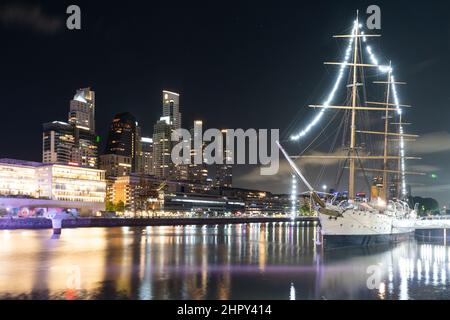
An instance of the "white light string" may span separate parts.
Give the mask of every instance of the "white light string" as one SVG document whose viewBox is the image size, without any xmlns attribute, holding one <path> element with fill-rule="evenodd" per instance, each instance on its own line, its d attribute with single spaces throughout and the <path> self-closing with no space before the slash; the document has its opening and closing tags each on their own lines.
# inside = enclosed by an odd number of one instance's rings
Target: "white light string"
<svg viewBox="0 0 450 320">
<path fill-rule="evenodd" d="M 400 133 L 400 151 L 401 171 L 402 189 L 402 193 L 403 197 L 407 197 L 406 179 L 405 170 L 406 166 L 405 165 L 405 149 L 404 138 L 403 133 L 404 135 L 403 125 L 400 123 L 399 129 Z M 397 110 L 397 112 L 400 116 L 402 113 L 402 109 L 398 106 L 400 105 L 399 100 L 396 89 L 395 79 L 393 75 L 391 73 L 391 79 L 394 99 L 394 103 L 395 103 Z"/>
<path fill-rule="evenodd" d="M 296 141 L 303 137 L 319 122 L 327 108 L 330 105 L 334 98 L 337 90 L 341 84 L 344 74 L 344 69 L 349 65 L 347 65 L 349 61 L 351 54 L 352 45 L 355 37 L 350 37 L 349 40 L 348 46 L 346 51 L 344 60 L 343 60 L 340 68 L 339 73 L 332 90 L 329 95 L 327 99 L 323 104 L 325 107 L 318 113 L 307 127 L 301 131 L 297 134 L 291 137 L 291 140 Z M 352 30 L 352 35 L 355 35 L 356 30 L 358 26 L 357 22 L 355 20 L 354 26 Z"/>
</svg>

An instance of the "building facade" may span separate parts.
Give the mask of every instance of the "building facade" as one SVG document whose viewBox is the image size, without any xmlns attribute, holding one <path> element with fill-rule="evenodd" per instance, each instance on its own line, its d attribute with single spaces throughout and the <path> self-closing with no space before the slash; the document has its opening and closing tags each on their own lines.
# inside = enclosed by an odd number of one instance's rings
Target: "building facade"
<svg viewBox="0 0 450 320">
<path fill-rule="evenodd" d="M 70 123 L 80 128 L 90 132 L 95 133 L 95 92 L 88 88 L 84 88 L 76 91 L 74 98 L 70 102 L 70 109 L 68 117 Z"/>
<path fill-rule="evenodd" d="M 174 165 L 171 159 L 172 144 L 171 140 L 172 126 L 169 117 L 161 117 L 161 119 L 156 123 L 154 127 L 153 140 L 153 150 L 154 172 L 156 177 L 161 178 L 169 178 L 173 176 Z"/>
<path fill-rule="evenodd" d="M 136 172 L 139 167 L 139 157 L 141 150 L 141 146 L 140 129 L 135 117 L 130 113 L 126 112 L 115 115 L 110 126 L 106 147 L 104 153 L 106 155 L 119 155 L 128 157 L 132 159 L 132 172 Z"/>
<path fill-rule="evenodd" d="M 182 124 L 182 116 L 180 110 L 180 94 L 165 90 L 163 92 L 163 117 L 169 117 L 170 121 L 173 125 L 174 129 L 180 129 Z"/>
<path fill-rule="evenodd" d="M 220 188 L 232 188 L 233 166 L 229 163 L 233 163 L 233 155 L 232 150 L 228 149 L 225 143 L 224 144 L 223 149 L 218 152 L 222 152 L 223 164 L 217 164 L 215 170 L 216 168 L 214 183 L 215 187 Z M 223 130 L 222 129 L 223 141 L 227 141 L 226 140 L 227 129 Z"/>
<path fill-rule="evenodd" d="M 59 121 L 50 122 L 43 125 L 42 160 L 45 163 L 76 164 L 87 167 L 97 168 L 98 164 L 97 154 L 98 156 L 97 137 L 92 132 L 79 128 L 72 124 Z"/>
<path fill-rule="evenodd" d="M 191 144 L 191 164 L 188 165 L 188 180 L 196 184 L 200 184 L 205 185 L 208 183 L 208 167 L 204 161 L 203 157 L 203 153 L 205 146 L 204 141 L 200 152 L 201 153 L 202 161 L 201 163 L 194 163 L 197 156 L 197 151 L 194 144 L 194 141 L 202 141 L 202 137 L 198 137 L 197 135 L 202 135 L 202 132 L 197 132 L 193 129 L 196 127 L 203 126 L 203 122 L 201 120 L 197 120 L 193 122 L 195 127 L 190 129 L 191 139 L 190 146 Z"/>
<path fill-rule="evenodd" d="M 105 174 L 103 170 L 93 169 L 84 167 L 55 164 L 50 164 L 10 159 L 0 159 L 0 193 L 1 203 L 9 203 L 3 199 L 28 199 L 28 203 L 32 206 L 33 200 L 49 200 L 44 204 L 50 207 L 57 207 L 69 209 L 74 208 L 79 209 L 96 211 L 104 209 L 104 205 L 106 194 L 106 185 Z"/>
<path fill-rule="evenodd" d="M 137 174 L 132 174 L 127 176 L 116 177 L 109 181 L 107 191 L 107 200 L 111 203 L 115 205 L 123 203 L 125 210 L 132 212 L 154 210 L 160 208 L 155 206 L 157 202 L 158 195 L 158 191 L 161 181 L 149 176 L 145 176 Z"/>
<path fill-rule="evenodd" d="M 216 188 L 231 188 L 232 186 L 232 175 L 233 177 L 232 170 L 232 165 L 224 164 L 222 165 L 216 165 L 216 171 L 214 183 Z"/>
<path fill-rule="evenodd" d="M 100 203 L 104 202 L 106 194 L 106 189 L 105 174 L 103 170 L 94 169 L 90 169 L 82 167 L 58 165 L 52 165 L 37 167 L 38 183 L 40 187 L 44 192 L 50 195 L 50 199 L 57 200 L 75 202 L 93 202 Z"/>
<path fill-rule="evenodd" d="M 236 198 L 226 198 L 215 195 L 201 194 L 191 194 L 176 192 L 178 193 L 170 192 L 160 193 L 161 206 L 161 210 L 168 213 L 177 213 L 185 215 L 205 215 L 218 216 L 228 214 L 234 214 L 238 212 L 245 212 L 245 202 Z"/>
<path fill-rule="evenodd" d="M 0 196 L 7 196 L 28 197 L 35 198 L 40 196 L 38 181 L 36 177 L 36 168 L 42 163 L 26 161 L 21 161 L 10 159 L 0 159 Z M 49 193 L 42 196 L 49 197 Z"/>
<path fill-rule="evenodd" d="M 53 122 L 43 124 L 43 130 L 42 161 L 45 163 L 67 163 L 75 161 L 75 152 L 76 138 L 74 126 L 65 122 L 55 121 Z"/>
<path fill-rule="evenodd" d="M 140 164 L 140 166 L 139 173 L 147 175 L 155 175 L 153 156 L 153 138 L 146 137 L 142 137 L 141 140 Z"/>
<path fill-rule="evenodd" d="M 74 154 L 74 162 L 82 166 L 93 168 L 98 168 L 98 146 L 99 138 L 94 132 L 75 127 L 76 146 Z"/>
<path fill-rule="evenodd" d="M 105 171 L 106 178 L 113 177 L 126 176 L 131 174 L 132 170 L 132 158 L 127 156 L 112 154 L 108 154 L 99 156 L 99 163 L 100 169 Z"/>
<path fill-rule="evenodd" d="M 235 198 L 239 199 L 245 203 L 245 208 L 244 210 L 246 214 L 260 214 L 269 215 L 284 214 L 290 210 L 291 206 L 291 196 L 287 194 L 283 195 L 277 195 L 264 191 L 247 189 L 237 188 L 228 188 L 221 190 L 220 194 L 227 198 Z M 299 208 L 306 203 L 304 197 L 298 197 L 298 201 L 297 205 Z"/>
<path fill-rule="evenodd" d="M 166 90 L 163 90 L 162 95 L 163 111 L 163 115 L 160 119 L 154 126 L 153 139 L 153 157 L 154 175 L 159 178 L 169 179 L 170 178 L 182 180 L 186 180 L 189 178 L 188 173 L 189 169 L 187 165 L 175 166 L 171 158 L 171 152 L 174 145 L 171 140 L 171 135 L 173 130 L 180 129 L 182 124 L 182 116 L 180 110 L 180 94 Z"/>
</svg>

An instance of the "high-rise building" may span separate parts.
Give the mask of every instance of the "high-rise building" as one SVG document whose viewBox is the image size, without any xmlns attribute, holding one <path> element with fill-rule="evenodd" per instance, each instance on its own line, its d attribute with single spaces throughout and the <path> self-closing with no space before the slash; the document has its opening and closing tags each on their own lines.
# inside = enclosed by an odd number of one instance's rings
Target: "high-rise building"
<svg viewBox="0 0 450 320">
<path fill-rule="evenodd" d="M 95 132 L 90 131 L 75 127 L 76 146 L 75 150 L 74 157 L 75 162 L 82 166 L 94 168 L 98 168 L 98 145 L 99 139 Z"/>
<path fill-rule="evenodd" d="M 190 174 L 189 165 L 183 164 L 178 164 L 180 165 L 175 165 L 173 169 L 174 174 L 173 172 L 174 179 L 175 179 L 178 181 L 185 181 L 189 180 L 190 176 Z"/>
<path fill-rule="evenodd" d="M 153 157 L 153 138 L 146 137 L 142 137 L 141 139 L 140 166 L 139 173 L 141 173 L 147 175 L 153 175 L 155 174 Z"/>
<path fill-rule="evenodd" d="M 95 133 L 95 92 L 90 90 L 90 88 L 78 89 L 73 99 L 70 103 L 69 119 L 69 123 L 73 124 L 79 128 Z"/>
<path fill-rule="evenodd" d="M 75 162 L 74 149 L 75 151 L 75 131 L 73 125 L 63 122 L 55 121 L 50 123 L 45 123 L 43 126 L 43 146 L 42 161 L 45 163 L 64 163 Z"/>
<path fill-rule="evenodd" d="M 232 165 L 230 164 L 233 156 L 232 151 L 227 148 L 226 143 L 224 143 L 222 152 L 223 160 L 223 164 L 216 164 L 216 174 L 215 178 L 214 185 L 219 188 L 232 188 Z M 226 141 L 227 130 L 222 130 L 223 141 Z"/>
<path fill-rule="evenodd" d="M 191 128 L 190 132 L 192 137 L 191 146 L 191 163 L 188 169 L 188 180 L 189 180 L 195 183 L 202 184 L 206 184 L 208 179 L 208 168 L 203 158 L 203 152 L 205 147 L 205 143 L 203 143 L 201 151 L 202 155 L 202 164 L 195 163 L 196 154 L 197 150 L 195 148 L 194 141 L 202 139 L 202 138 L 197 136 L 198 134 L 202 135 L 202 132 L 195 132 L 194 128 Z M 203 122 L 199 120 L 194 121 L 194 126 L 202 126 Z"/>
<path fill-rule="evenodd" d="M 224 164 L 222 165 L 218 165 L 216 171 L 215 187 L 226 188 L 231 188 L 232 186 L 232 166 L 230 165 Z"/>
<path fill-rule="evenodd" d="M 131 158 L 132 172 L 136 172 L 139 167 L 139 157 L 141 148 L 140 129 L 135 117 L 130 112 L 116 114 L 110 126 L 110 128 L 106 148 L 104 154 L 107 155 L 119 155 Z"/>
<path fill-rule="evenodd" d="M 161 119 L 156 123 L 154 127 L 153 140 L 153 152 L 154 172 L 156 177 L 163 178 L 168 178 L 172 176 L 173 172 L 173 163 L 171 159 L 172 142 L 171 141 L 172 125 L 169 117 L 161 117 Z"/>
<path fill-rule="evenodd" d="M 142 167 L 142 159 L 141 155 L 142 151 L 142 137 L 141 128 L 136 120 L 136 134 L 135 149 L 134 153 L 135 157 L 134 162 L 134 172 L 139 172 Z"/>
<path fill-rule="evenodd" d="M 182 120 L 182 116 L 180 112 L 180 104 L 179 106 L 180 95 L 177 93 L 165 90 L 163 92 L 163 117 L 169 117 L 170 121 L 175 129 L 177 129 L 181 128 Z"/>
<path fill-rule="evenodd" d="M 76 163 L 81 166 L 96 168 L 98 167 L 98 138 L 95 132 L 95 93 L 88 88 L 78 90 L 70 103 L 70 107 L 68 123 L 57 121 L 44 124 L 43 141 L 43 149 L 42 158 L 44 163 L 55 163 L 66 164 L 70 162 Z"/>
<path fill-rule="evenodd" d="M 178 166 L 176 169 L 171 158 L 171 153 L 173 145 L 171 138 L 172 131 L 181 128 L 181 116 L 179 102 L 180 94 L 165 90 L 163 92 L 163 115 L 154 127 L 153 140 L 153 153 L 154 173 L 156 177 L 163 178 L 176 178 L 182 180 L 187 179 L 187 166 Z"/>
<path fill-rule="evenodd" d="M 43 124 L 43 144 L 42 161 L 45 163 L 56 163 L 63 164 L 74 163 L 86 167 L 97 168 L 98 161 L 97 156 L 98 152 L 97 147 L 97 142 L 95 134 L 68 123 L 57 121 Z"/>
<path fill-rule="evenodd" d="M 76 91 L 74 97 L 70 102 L 70 109 L 68 119 L 69 123 L 75 127 L 76 143 L 76 147 L 74 151 L 74 160 L 81 165 L 94 168 L 98 167 L 98 138 L 95 129 L 95 92 L 88 88 L 83 88 Z"/>
</svg>

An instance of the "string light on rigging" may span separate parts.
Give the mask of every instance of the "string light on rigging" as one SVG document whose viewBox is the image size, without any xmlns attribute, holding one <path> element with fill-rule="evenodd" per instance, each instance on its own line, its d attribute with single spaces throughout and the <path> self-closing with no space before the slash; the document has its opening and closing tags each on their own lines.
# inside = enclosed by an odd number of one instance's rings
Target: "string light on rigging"
<svg viewBox="0 0 450 320">
<path fill-rule="evenodd" d="M 405 171 L 405 148 L 404 139 L 403 137 L 404 131 L 403 127 L 400 122 L 399 132 L 400 130 L 400 158 L 401 164 L 402 194 L 404 198 L 407 194 L 406 182 Z M 402 116 L 402 109 L 398 106 L 400 105 L 395 83 L 395 79 L 393 75 L 391 75 L 391 81 L 393 85 L 392 86 L 393 90 L 394 102 L 396 106 L 398 114 Z"/>
<path fill-rule="evenodd" d="M 349 40 L 348 46 L 346 50 L 344 60 L 343 60 L 339 71 L 338 76 L 332 89 L 326 101 L 323 105 L 327 107 L 331 104 L 340 85 L 342 81 L 344 74 L 344 70 L 347 66 L 351 55 L 353 40 L 354 42 L 354 37 L 350 37 Z M 307 127 L 298 133 L 299 134 L 291 136 L 291 140 L 296 141 L 303 137 L 319 122 L 327 108 L 324 108 L 318 113 Z M 352 35 L 355 35 L 358 25 L 356 20 L 354 26 L 352 30 Z"/>
<path fill-rule="evenodd" d="M 353 37 L 349 38 L 348 46 L 345 52 L 345 56 L 340 68 L 335 82 L 333 88 L 328 96 L 327 100 L 323 104 L 324 108 L 319 112 L 307 126 L 296 135 L 291 136 L 291 141 L 297 141 L 311 131 L 319 122 L 335 97 L 337 91 L 343 79 L 345 67 L 348 67 L 352 49 L 352 47 L 356 32 L 363 27 L 362 24 L 358 24 L 357 20 L 355 20 L 352 32 Z M 396 109 L 398 115 L 402 115 L 402 108 L 401 110 L 395 83 L 395 79 L 393 73 L 393 69 L 391 66 L 381 65 L 373 52 L 370 46 L 366 45 L 366 50 L 369 55 L 371 63 L 377 66 L 379 71 L 383 73 L 391 73 L 392 90 L 394 98 L 394 102 Z M 400 136 L 400 152 L 402 191 L 402 195 L 406 196 L 407 192 L 406 188 L 405 167 L 405 147 L 403 135 L 404 131 L 401 123 L 399 128 Z M 363 30 L 361 32 L 363 43 L 367 43 L 367 39 Z"/>
</svg>

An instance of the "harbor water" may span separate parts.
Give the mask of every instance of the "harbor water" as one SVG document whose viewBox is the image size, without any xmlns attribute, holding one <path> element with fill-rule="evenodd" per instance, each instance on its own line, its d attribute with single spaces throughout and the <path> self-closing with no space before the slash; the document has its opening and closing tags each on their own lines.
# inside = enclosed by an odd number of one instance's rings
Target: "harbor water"
<svg viewBox="0 0 450 320">
<path fill-rule="evenodd" d="M 271 222 L 263 223 L 228 225 L 168 226 L 65 229 L 60 236 L 53 236 L 51 230 L 0 230 L 0 299 L 192 299 L 196 300 L 213 299 L 281 299 L 450 299 L 450 247 L 444 242 L 429 243 L 413 239 L 396 245 L 372 248 L 358 248 L 324 251 L 318 242 L 316 222 Z"/>
</svg>

